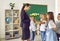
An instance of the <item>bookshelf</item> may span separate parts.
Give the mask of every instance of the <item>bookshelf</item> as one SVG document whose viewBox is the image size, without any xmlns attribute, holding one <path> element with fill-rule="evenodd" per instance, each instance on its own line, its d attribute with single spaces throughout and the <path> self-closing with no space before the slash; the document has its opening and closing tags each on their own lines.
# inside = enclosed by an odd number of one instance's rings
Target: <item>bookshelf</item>
<svg viewBox="0 0 60 41">
<path fill-rule="evenodd" d="M 20 19 L 19 10 L 18 9 L 14 10 L 13 8 L 13 10 L 7 9 L 5 11 L 5 38 L 8 39 L 16 38 L 20 37 Z"/>
</svg>

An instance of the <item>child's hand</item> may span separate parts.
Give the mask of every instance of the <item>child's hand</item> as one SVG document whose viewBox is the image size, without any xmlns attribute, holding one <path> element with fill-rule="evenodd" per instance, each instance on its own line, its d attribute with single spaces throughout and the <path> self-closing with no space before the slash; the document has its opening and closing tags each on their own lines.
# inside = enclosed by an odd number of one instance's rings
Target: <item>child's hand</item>
<svg viewBox="0 0 60 41">
<path fill-rule="evenodd" d="M 42 24 L 45 24 L 45 22 L 42 22 Z"/>
<path fill-rule="evenodd" d="M 40 21 L 40 24 L 45 24 L 45 22 Z"/>
<path fill-rule="evenodd" d="M 41 21 L 38 23 L 41 24 L 43 22 Z"/>
</svg>

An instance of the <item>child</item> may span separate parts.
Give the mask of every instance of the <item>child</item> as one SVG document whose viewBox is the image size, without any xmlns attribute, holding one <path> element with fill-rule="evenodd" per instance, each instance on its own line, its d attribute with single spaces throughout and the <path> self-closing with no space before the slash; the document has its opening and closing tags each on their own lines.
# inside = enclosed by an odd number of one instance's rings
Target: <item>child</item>
<svg viewBox="0 0 60 41">
<path fill-rule="evenodd" d="M 30 41 L 34 41 L 35 35 L 36 28 L 35 25 L 35 21 L 34 17 L 30 17 Z"/>
<path fill-rule="evenodd" d="M 47 23 L 46 35 L 46 41 L 57 41 L 56 30 L 56 25 L 55 24 L 53 12 L 48 12 L 47 15 L 48 22 Z"/>
<path fill-rule="evenodd" d="M 58 21 L 56 21 L 57 31 L 56 30 L 57 34 L 57 37 L 58 41 L 59 41 L 60 33 L 60 12 L 57 17 Z"/>
<path fill-rule="evenodd" d="M 40 24 L 40 29 L 42 41 L 45 41 L 45 37 L 46 27 L 46 15 L 45 14 L 41 14 L 40 17 L 41 18 L 40 21 L 41 21 Z"/>
</svg>

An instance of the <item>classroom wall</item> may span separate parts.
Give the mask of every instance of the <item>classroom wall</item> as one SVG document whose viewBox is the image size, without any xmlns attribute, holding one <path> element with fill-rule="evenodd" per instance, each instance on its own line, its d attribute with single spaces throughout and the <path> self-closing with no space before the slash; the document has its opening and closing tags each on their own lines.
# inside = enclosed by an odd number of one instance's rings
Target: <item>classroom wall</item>
<svg viewBox="0 0 60 41">
<path fill-rule="evenodd" d="M 58 5 L 57 3 L 58 7 L 58 13 L 60 13 L 60 0 L 58 0 Z"/>
<path fill-rule="evenodd" d="M 11 2 L 16 4 L 15 5 L 14 9 L 19 9 L 20 11 L 23 4 L 24 3 L 36 4 L 47 5 L 48 7 L 48 11 L 53 11 L 55 13 L 55 0 L 0 0 L 0 18 L 1 16 L 0 20 L 1 24 L 0 25 L 1 25 L 0 30 L 1 28 L 0 33 L 2 38 L 6 37 L 5 36 L 4 33 L 5 35 L 5 9 L 10 9 L 9 3 Z M 54 14 L 54 15 L 55 15 L 56 14 Z"/>
</svg>

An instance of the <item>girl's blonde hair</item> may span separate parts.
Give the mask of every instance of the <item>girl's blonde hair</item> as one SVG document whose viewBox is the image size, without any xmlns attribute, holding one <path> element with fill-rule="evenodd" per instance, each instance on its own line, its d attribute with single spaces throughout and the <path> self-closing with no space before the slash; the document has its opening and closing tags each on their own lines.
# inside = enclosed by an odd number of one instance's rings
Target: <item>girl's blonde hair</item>
<svg viewBox="0 0 60 41">
<path fill-rule="evenodd" d="M 46 21 L 47 19 L 47 18 L 46 14 L 40 14 L 41 17 L 43 15 Z"/>
</svg>

